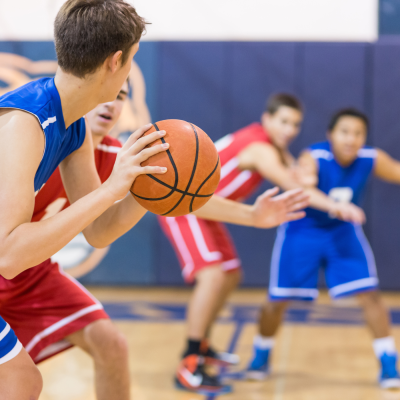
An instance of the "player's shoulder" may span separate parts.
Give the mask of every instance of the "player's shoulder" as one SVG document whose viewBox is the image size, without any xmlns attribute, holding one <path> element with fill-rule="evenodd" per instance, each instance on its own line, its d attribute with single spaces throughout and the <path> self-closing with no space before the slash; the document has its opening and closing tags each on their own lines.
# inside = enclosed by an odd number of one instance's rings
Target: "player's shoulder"
<svg viewBox="0 0 400 400">
<path fill-rule="evenodd" d="M 330 145 L 328 141 L 321 141 L 323 142 L 318 142 L 313 144 L 309 146 L 305 149 L 305 153 L 309 153 L 312 157 L 312 158 L 320 160 L 325 160 L 329 161 L 334 159 L 334 156 L 331 150 Z"/>
<path fill-rule="evenodd" d="M 379 152 L 379 149 L 377 149 L 371 146 L 365 146 L 359 150 L 358 153 L 358 158 L 363 159 L 375 159 L 377 156 Z"/>
<path fill-rule="evenodd" d="M 51 96 L 49 92 L 49 88 L 52 80 L 51 78 L 42 78 L 28 83 L 12 91 L 6 93 L 0 97 L 0 108 L 12 108 L 22 110 L 36 115 L 48 105 L 51 101 Z"/>
<path fill-rule="evenodd" d="M 114 154 L 118 153 L 122 146 L 121 142 L 117 139 L 108 135 L 103 138 L 103 139 L 96 149 L 97 150 L 101 152 Z"/>
</svg>

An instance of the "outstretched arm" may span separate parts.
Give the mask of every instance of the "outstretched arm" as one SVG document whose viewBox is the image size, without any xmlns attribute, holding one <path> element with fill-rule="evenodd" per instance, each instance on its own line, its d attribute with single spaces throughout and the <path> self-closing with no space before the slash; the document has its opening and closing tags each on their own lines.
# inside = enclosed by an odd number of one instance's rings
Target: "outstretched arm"
<svg viewBox="0 0 400 400">
<path fill-rule="evenodd" d="M 382 150 L 377 149 L 377 154 L 375 162 L 375 175 L 383 180 L 387 181 L 387 182 L 396 184 L 400 184 L 400 162 L 394 159 L 387 153 Z"/>
<path fill-rule="evenodd" d="M 212 197 L 208 203 L 198 210 L 192 213 L 201 218 L 234 224 L 262 228 L 272 228 L 285 222 L 299 219 L 304 217 L 305 213 L 301 210 L 308 206 L 308 196 L 304 194 L 302 189 L 295 189 L 276 196 L 280 190 L 277 187 L 272 189 L 268 190 L 258 197 L 253 205 L 248 205 L 226 199 L 216 195 Z"/>
<path fill-rule="evenodd" d="M 328 213 L 333 217 L 359 224 L 365 223 L 365 215 L 362 209 L 352 203 L 337 202 L 315 187 L 318 183 L 318 169 L 316 161 L 311 155 L 309 151 L 306 151 L 301 154 L 298 161 L 297 178 L 300 184 L 305 188 L 305 192 L 310 195 L 310 205 L 314 208 Z"/>
</svg>

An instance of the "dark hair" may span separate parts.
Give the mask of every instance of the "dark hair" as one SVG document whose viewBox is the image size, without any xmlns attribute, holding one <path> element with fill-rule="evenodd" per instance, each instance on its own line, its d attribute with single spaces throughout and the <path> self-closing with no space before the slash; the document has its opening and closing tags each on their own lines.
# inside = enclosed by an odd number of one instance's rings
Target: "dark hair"
<svg viewBox="0 0 400 400">
<path fill-rule="evenodd" d="M 328 131 L 331 132 L 335 127 L 340 119 L 341 118 L 347 116 L 354 117 L 359 119 L 363 121 L 366 127 L 367 132 L 368 131 L 369 125 L 369 120 L 367 116 L 362 112 L 355 108 L 345 108 L 340 110 L 339 110 L 332 116 L 328 126 Z"/>
<path fill-rule="evenodd" d="M 267 101 L 266 106 L 265 112 L 266 112 L 272 115 L 276 113 L 280 107 L 284 106 L 292 108 L 297 110 L 303 113 L 303 108 L 302 104 L 299 99 L 294 96 L 290 94 L 284 93 L 278 93 L 269 97 Z"/>
<path fill-rule="evenodd" d="M 68 0 L 63 4 L 56 17 L 54 25 L 55 44 L 59 66 L 65 71 L 81 78 L 96 71 L 110 55 L 120 50 L 122 51 L 122 64 L 126 63 L 130 48 L 139 41 L 145 29 L 146 21 L 138 15 L 134 7 L 122 0 Z"/>
</svg>

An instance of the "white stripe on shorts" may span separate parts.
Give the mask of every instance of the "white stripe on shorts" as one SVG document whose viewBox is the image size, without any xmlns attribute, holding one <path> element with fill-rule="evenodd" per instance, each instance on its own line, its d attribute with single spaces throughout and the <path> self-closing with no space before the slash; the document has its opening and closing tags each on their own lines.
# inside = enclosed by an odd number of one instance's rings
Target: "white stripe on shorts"
<svg viewBox="0 0 400 400">
<path fill-rule="evenodd" d="M 241 263 L 239 259 L 237 258 L 222 262 L 222 270 L 227 271 L 238 268 L 241 266 Z"/>
<path fill-rule="evenodd" d="M 5 327 L 1 333 L 0 334 L 0 341 L 6 336 L 11 329 L 8 323 L 7 323 Z"/>
<path fill-rule="evenodd" d="M 166 221 L 170 229 L 173 238 L 180 254 L 185 264 L 182 270 L 182 274 L 185 278 L 191 275 L 194 268 L 194 263 L 183 236 L 179 226 L 176 221 L 175 217 L 165 217 L 165 221 Z"/>
<path fill-rule="evenodd" d="M 368 277 L 370 278 L 365 278 L 342 284 L 336 286 L 331 288 L 329 291 L 329 293 L 331 297 L 335 297 L 342 294 L 349 293 L 355 290 L 366 288 L 375 287 L 378 283 L 378 279 L 375 277 Z"/>
<path fill-rule="evenodd" d="M 0 358 L 0 364 L 2 364 L 14 358 L 19 354 L 23 347 L 21 343 L 20 343 L 18 339 L 17 342 L 13 349 L 7 354 L 4 356 Z"/>
<path fill-rule="evenodd" d="M 48 327 L 44 330 L 35 335 L 30 342 L 26 345 L 26 349 L 28 353 L 44 338 L 55 332 L 70 323 L 80 318 L 81 317 L 94 311 L 103 309 L 102 305 L 98 303 L 85 308 L 78 311 L 60 320 L 54 324 Z"/>
<path fill-rule="evenodd" d="M 288 288 L 274 287 L 269 289 L 269 294 L 275 297 L 290 297 L 309 298 L 313 298 L 313 299 L 318 297 L 319 292 L 317 289 L 297 288 Z"/>
<path fill-rule="evenodd" d="M 208 248 L 202 231 L 198 221 L 197 217 L 193 215 L 187 215 L 185 216 L 188 221 L 190 230 L 191 230 L 194 240 L 200 254 L 204 260 L 208 262 L 217 261 L 221 259 L 222 255 L 219 251 L 215 251 L 211 252 Z"/>
</svg>

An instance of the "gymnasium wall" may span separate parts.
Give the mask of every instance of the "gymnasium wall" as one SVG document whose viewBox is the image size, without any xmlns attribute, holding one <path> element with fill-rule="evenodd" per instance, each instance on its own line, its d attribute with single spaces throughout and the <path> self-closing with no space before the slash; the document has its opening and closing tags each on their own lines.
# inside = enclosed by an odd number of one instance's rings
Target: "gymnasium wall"
<svg viewBox="0 0 400 400">
<path fill-rule="evenodd" d="M 165 10 L 156 14 L 149 4 L 165 4 L 165 0 L 136 0 L 135 4 L 154 22 L 154 27 L 162 24 L 162 29 L 149 30 L 146 40 L 142 42 L 136 60 L 132 100 L 128 105 L 119 131 L 129 131 L 149 117 L 154 121 L 169 118 L 178 118 L 188 120 L 202 127 L 214 140 L 259 119 L 266 99 L 271 93 L 284 90 L 297 94 L 305 103 L 306 113 L 302 133 L 291 148 L 295 154 L 312 142 L 323 139 L 329 115 L 339 107 L 356 106 L 367 112 L 372 120 L 369 144 L 381 147 L 400 160 L 400 39 L 395 35 L 383 37 L 377 41 L 377 1 L 371 0 L 353 0 L 340 1 L 321 0 L 347 34 L 339 38 L 333 24 L 314 24 L 314 31 L 306 29 L 314 21 L 323 21 L 322 9 L 311 8 L 315 1 L 302 2 L 310 7 L 304 14 L 310 21 L 301 18 L 301 10 L 296 11 L 299 22 L 286 37 L 287 30 L 277 34 L 277 29 L 252 31 L 253 37 L 236 38 L 234 30 L 220 8 L 215 22 L 226 21 L 225 36 L 215 31 L 211 41 L 201 29 L 201 16 L 194 8 L 177 17 L 183 18 L 191 13 L 196 16 L 192 25 L 185 24 L 185 37 L 180 37 Z M 12 4 L 4 1 L 0 5 L 0 93 L 30 79 L 55 73 L 55 55 L 49 25 L 62 1 L 38 0 L 46 10 L 32 28 L 32 22 L 28 17 L 31 1 L 17 0 Z M 148 213 L 136 227 L 115 243 L 99 267 L 81 280 L 86 284 L 142 285 L 183 285 L 176 257 L 160 229 L 154 216 Z M 383 289 L 400 289 L 400 268 L 396 265 L 400 257 L 399 235 L 400 219 L 400 188 L 373 180 L 369 186 L 365 204 L 368 220 L 365 228 L 375 253 Z M 267 283 L 270 258 L 275 231 L 229 226 L 244 266 L 244 285 L 261 287 Z M 387 6 L 380 14 L 380 23 L 387 33 L 398 33 L 391 28 L 398 0 L 382 0 Z M 290 5 L 290 0 L 277 2 L 249 0 L 253 11 L 263 3 L 263 16 L 275 12 L 281 19 L 285 15 L 279 4 Z M 25 16 L 11 26 L 4 15 L 13 15 L 19 2 Z M 342 19 L 343 13 L 335 13 L 335 4 L 348 9 L 352 19 Z M 180 10 L 189 2 L 174 0 Z M 228 0 L 238 9 L 240 1 Z M 357 14 L 351 8 L 357 7 L 363 11 Z M 164 24 L 156 18 L 164 15 Z M 264 184 L 259 193 L 269 186 Z"/>
</svg>

